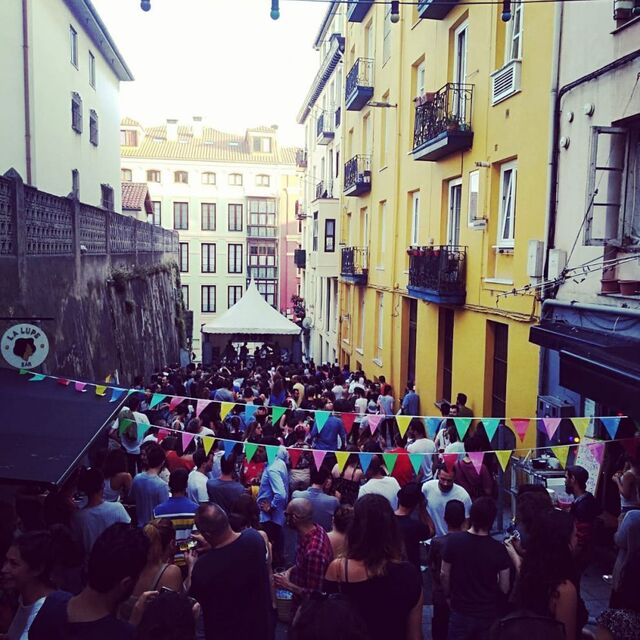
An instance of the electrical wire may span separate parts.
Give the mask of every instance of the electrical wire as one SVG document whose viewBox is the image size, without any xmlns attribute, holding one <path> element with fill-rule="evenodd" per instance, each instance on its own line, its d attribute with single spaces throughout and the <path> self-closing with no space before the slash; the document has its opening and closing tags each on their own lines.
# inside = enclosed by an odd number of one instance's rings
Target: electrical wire
<svg viewBox="0 0 640 640">
<path fill-rule="evenodd" d="M 504 0 L 438 0 L 438 5 L 491 5 L 502 6 Z M 558 3 L 562 2 L 569 3 L 581 2 L 586 3 L 603 2 L 606 0 L 510 0 L 517 4 Z M 298 2 L 321 3 L 331 4 L 332 3 L 348 5 L 356 5 L 361 0 L 281 0 L 284 2 L 294 3 Z M 417 0 L 399 0 L 399 5 L 412 6 L 418 6 L 424 3 Z M 391 0 L 371 0 L 369 4 L 378 5 L 391 5 Z"/>
</svg>

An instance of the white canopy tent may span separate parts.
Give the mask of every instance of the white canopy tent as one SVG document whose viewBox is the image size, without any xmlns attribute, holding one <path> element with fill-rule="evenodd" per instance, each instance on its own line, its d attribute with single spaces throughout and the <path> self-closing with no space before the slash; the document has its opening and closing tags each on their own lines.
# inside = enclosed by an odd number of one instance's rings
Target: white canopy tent
<svg viewBox="0 0 640 640">
<path fill-rule="evenodd" d="M 203 362 L 207 363 L 212 358 L 220 354 L 223 347 L 229 341 L 278 342 L 281 347 L 286 347 L 292 352 L 296 351 L 294 346 L 301 331 L 300 327 L 289 320 L 272 307 L 262 296 L 253 280 L 240 300 L 219 317 L 207 323 L 202 326 Z"/>
</svg>

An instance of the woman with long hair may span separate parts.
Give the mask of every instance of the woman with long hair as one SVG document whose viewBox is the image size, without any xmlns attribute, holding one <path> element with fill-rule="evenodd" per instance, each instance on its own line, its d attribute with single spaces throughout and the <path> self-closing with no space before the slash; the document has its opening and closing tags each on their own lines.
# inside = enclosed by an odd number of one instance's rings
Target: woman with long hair
<svg viewBox="0 0 640 640">
<path fill-rule="evenodd" d="M 357 499 L 359 490 L 364 476 L 357 453 L 357 447 L 350 445 L 346 450 L 352 453 L 349 457 L 342 471 L 340 471 L 338 464 L 335 464 L 332 470 L 332 474 L 336 496 L 342 504 L 346 504 L 353 505 Z"/>
<path fill-rule="evenodd" d="M 285 406 L 286 392 L 282 376 L 276 373 L 273 377 L 269 399 L 269 406 Z"/>
<path fill-rule="evenodd" d="M 404 560 L 402 539 L 393 512 L 387 499 L 379 495 L 369 494 L 355 502 L 353 522 L 347 533 L 347 549 L 345 557 L 336 559 L 329 565 L 325 578 L 325 590 L 331 593 L 344 593 L 366 624 L 371 640 L 387 640 L 391 638 L 402 640 L 417 640 L 422 638 L 422 615 L 423 597 L 421 576 L 414 566 Z"/>
</svg>

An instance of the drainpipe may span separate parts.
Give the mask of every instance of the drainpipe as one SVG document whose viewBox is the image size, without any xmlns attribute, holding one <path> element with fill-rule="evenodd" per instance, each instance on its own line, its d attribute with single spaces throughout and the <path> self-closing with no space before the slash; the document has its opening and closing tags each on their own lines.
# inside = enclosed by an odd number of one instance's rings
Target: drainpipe
<svg viewBox="0 0 640 640">
<path fill-rule="evenodd" d="M 28 0 L 22 0 L 22 13 L 23 67 L 23 83 L 24 105 L 25 131 L 25 153 L 26 175 L 26 184 L 32 185 L 32 154 L 31 149 L 32 145 L 31 130 L 30 84 L 29 49 L 28 5 Z"/>
</svg>

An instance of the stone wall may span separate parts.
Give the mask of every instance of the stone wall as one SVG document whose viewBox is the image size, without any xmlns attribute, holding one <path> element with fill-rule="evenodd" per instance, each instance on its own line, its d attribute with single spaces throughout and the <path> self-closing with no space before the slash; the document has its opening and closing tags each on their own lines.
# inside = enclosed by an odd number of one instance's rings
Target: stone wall
<svg viewBox="0 0 640 640">
<path fill-rule="evenodd" d="M 16 172 L 9 172 L 0 182 L 0 331 L 17 321 L 35 322 L 45 330 L 50 342 L 50 354 L 40 370 L 45 373 L 99 381 L 118 370 L 122 384 L 130 383 L 137 374 L 148 375 L 165 365 L 179 360 L 180 347 L 185 345 L 184 320 L 177 263 L 178 237 L 176 233 L 109 211 L 85 205 L 72 198 L 59 198 L 24 185 Z"/>
</svg>

